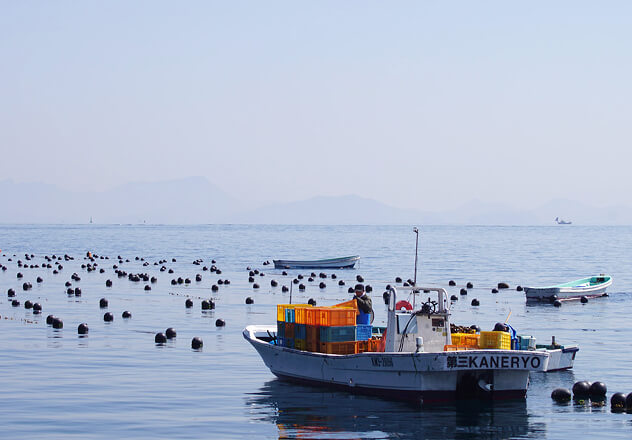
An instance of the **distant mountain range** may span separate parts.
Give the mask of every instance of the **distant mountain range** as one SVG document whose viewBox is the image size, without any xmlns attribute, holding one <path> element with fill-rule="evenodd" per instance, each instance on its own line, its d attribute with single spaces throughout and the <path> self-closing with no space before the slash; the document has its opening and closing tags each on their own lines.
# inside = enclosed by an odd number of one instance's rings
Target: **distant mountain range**
<svg viewBox="0 0 632 440">
<path fill-rule="evenodd" d="M 16 183 L 10 180 L 0 181 L 0 223 L 46 223 L 77 224 L 88 223 L 91 217 L 95 223 L 207 224 L 212 223 L 275 224 L 416 224 L 421 225 L 444 224 L 499 225 L 554 225 L 553 219 L 559 216 L 576 224 L 585 225 L 590 224 L 611 225 L 632 224 L 632 208 L 623 206 L 596 207 L 569 200 L 553 200 L 535 209 L 517 209 L 504 204 L 473 201 L 451 210 L 438 211 L 395 208 L 378 201 L 353 195 L 330 197 L 321 196 L 295 202 L 271 204 L 252 209 L 247 207 L 246 203 L 231 196 L 201 176 L 183 179 L 148 183 L 128 183 L 104 192 L 67 191 L 54 185 L 39 183 Z"/>
</svg>

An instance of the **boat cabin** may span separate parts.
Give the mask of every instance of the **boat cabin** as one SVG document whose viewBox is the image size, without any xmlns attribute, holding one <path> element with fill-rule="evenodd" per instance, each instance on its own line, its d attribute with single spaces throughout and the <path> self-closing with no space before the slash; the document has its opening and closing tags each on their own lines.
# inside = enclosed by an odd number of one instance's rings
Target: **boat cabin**
<svg viewBox="0 0 632 440">
<path fill-rule="evenodd" d="M 420 307 L 416 309 L 406 300 L 397 301 L 398 288 L 391 288 L 388 309 L 388 320 L 386 333 L 385 352 L 444 352 L 444 346 L 451 344 L 450 322 L 449 317 L 450 313 L 447 293 L 444 288 L 426 287 L 406 287 L 398 289 L 403 292 L 410 291 L 416 304 L 416 296 L 434 295 L 435 299 L 429 296 L 426 301 L 421 301 Z"/>
</svg>

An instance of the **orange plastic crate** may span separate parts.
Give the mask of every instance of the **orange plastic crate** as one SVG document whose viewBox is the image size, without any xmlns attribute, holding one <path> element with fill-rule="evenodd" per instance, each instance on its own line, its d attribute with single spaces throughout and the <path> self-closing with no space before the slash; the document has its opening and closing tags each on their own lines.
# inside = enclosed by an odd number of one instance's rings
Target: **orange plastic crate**
<svg viewBox="0 0 632 440">
<path fill-rule="evenodd" d="M 356 340 L 351 342 L 338 342 L 320 343 L 320 352 L 330 354 L 336 354 L 340 355 L 355 354 L 357 349 Z"/>
<path fill-rule="evenodd" d="M 295 332 L 295 324 L 293 323 L 287 323 L 286 321 L 285 326 L 285 333 L 284 337 L 287 339 L 291 339 L 294 338 Z"/>
<path fill-rule="evenodd" d="M 294 308 L 295 312 L 295 323 L 300 324 L 307 324 L 307 310 L 312 307 L 311 306 L 307 307 L 302 307 L 304 306 L 298 307 L 298 306 Z"/>
<path fill-rule="evenodd" d="M 356 341 L 356 345 L 357 345 L 356 351 L 357 353 L 361 353 L 369 351 L 369 341 L 367 340 L 363 341 Z"/>
<path fill-rule="evenodd" d="M 339 308 L 350 308 L 355 310 L 357 315 L 357 313 L 359 313 L 357 305 L 357 301 L 354 297 L 354 299 L 344 302 L 335 305 L 332 307 Z"/>
<path fill-rule="evenodd" d="M 320 347 L 319 346 L 319 342 L 317 341 L 310 340 L 306 340 L 306 351 L 313 352 L 319 352 Z"/>
<path fill-rule="evenodd" d="M 444 345 L 444 351 L 461 351 L 466 350 L 474 348 L 470 346 L 448 345 Z"/>
<path fill-rule="evenodd" d="M 318 325 L 323 326 L 355 326 L 356 322 L 356 310 L 345 308 L 322 308 L 318 314 Z"/>
<path fill-rule="evenodd" d="M 382 339 L 376 338 L 372 338 L 367 341 L 369 346 L 367 351 L 372 352 L 377 352 L 379 351 L 379 347 L 381 340 Z"/>
</svg>

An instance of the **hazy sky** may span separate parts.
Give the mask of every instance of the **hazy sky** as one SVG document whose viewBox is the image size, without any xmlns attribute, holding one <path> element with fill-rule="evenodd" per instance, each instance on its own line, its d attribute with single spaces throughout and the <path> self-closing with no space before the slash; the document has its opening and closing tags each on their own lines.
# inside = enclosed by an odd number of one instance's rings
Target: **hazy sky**
<svg viewBox="0 0 632 440">
<path fill-rule="evenodd" d="M 21 1 L 0 0 L 0 179 L 56 183 L 66 188 L 105 189 L 124 182 L 203 176 L 237 197 L 286 202 L 318 195 L 358 194 L 398 206 L 424 210 L 448 208 L 473 199 L 532 206 L 558 196 L 587 202 L 631 205 L 632 73 L 632 1 L 523 1 L 306 2 L 300 1 Z"/>
</svg>

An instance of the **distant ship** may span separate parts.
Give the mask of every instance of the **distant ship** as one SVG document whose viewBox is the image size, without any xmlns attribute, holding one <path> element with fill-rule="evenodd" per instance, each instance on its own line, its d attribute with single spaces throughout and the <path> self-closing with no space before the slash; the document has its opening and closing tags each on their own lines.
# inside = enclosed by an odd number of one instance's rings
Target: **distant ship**
<svg viewBox="0 0 632 440">
<path fill-rule="evenodd" d="M 560 225 L 568 225 L 572 224 L 572 221 L 566 221 L 557 217 L 556 216 L 555 221 L 556 223 Z"/>
</svg>

